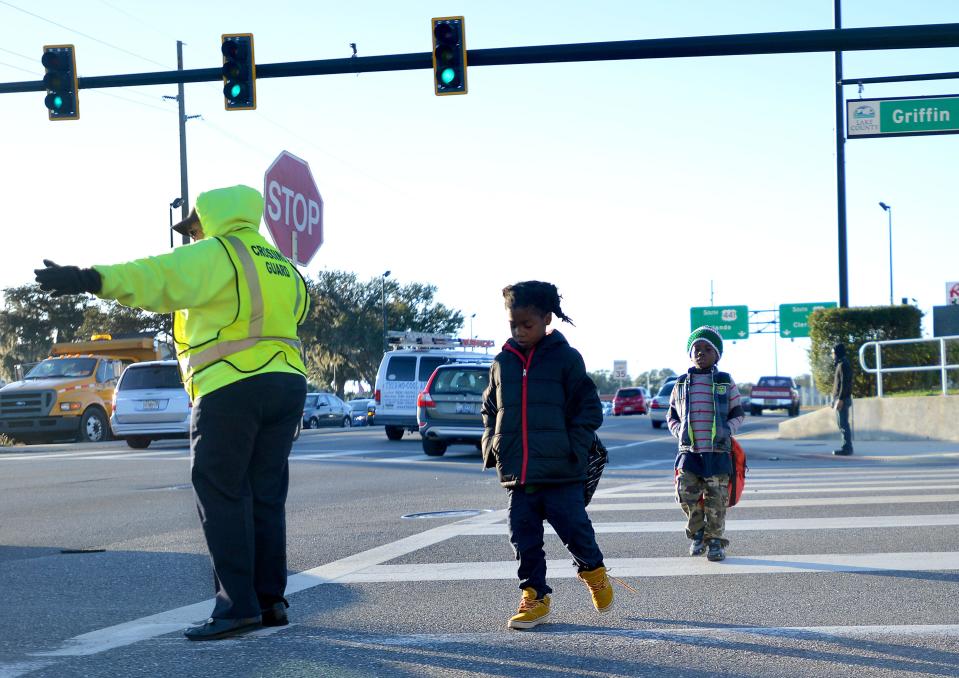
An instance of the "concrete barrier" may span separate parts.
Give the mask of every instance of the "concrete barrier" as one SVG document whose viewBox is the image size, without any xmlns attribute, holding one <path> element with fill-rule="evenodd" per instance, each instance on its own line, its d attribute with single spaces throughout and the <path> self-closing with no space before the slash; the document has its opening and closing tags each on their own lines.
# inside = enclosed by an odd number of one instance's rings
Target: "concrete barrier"
<svg viewBox="0 0 959 678">
<path fill-rule="evenodd" d="M 942 440 L 959 442 L 959 396 L 926 396 L 922 397 L 894 397 L 855 399 L 852 411 L 853 440 L 868 441 L 923 440 Z M 783 439 L 811 439 L 838 438 L 839 433 L 834 410 L 828 407 L 779 423 L 779 437 Z"/>
</svg>

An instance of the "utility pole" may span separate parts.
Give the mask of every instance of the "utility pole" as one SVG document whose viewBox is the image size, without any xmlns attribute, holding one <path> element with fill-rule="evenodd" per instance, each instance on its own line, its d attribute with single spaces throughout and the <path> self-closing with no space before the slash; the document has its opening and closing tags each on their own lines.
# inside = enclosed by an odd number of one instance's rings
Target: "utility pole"
<svg viewBox="0 0 959 678">
<path fill-rule="evenodd" d="M 182 78 L 178 83 L 178 92 L 177 96 L 178 108 L 179 141 L 180 157 L 180 176 L 181 186 L 180 197 L 182 201 L 181 209 L 182 219 L 189 217 L 190 207 L 188 188 L 186 137 L 186 130 L 185 125 L 186 121 L 184 84 Z M 179 72 L 183 70 L 183 41 L 177 40 L 177 63 Z M 191 241 L 188 235 L 182 234 L 182 244 L 187 244 Z"/>
</svg>

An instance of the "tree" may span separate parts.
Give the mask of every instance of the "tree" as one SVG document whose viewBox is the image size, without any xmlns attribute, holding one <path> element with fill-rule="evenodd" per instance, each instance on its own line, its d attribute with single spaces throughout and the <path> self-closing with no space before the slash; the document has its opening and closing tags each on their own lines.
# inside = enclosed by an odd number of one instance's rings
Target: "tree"
<svg viewBox="0 0 959 678">
<path fill-rule="evenodd" d="M 646 387 L 649 384 L 650 395 L 656 395 L 668 377 L 676 377 L 676 373 L 670 368 L 652 369 L 650 371 L 641 373 L 633 382 L 634 385 Z"/>
<path fill-rule="evenodd" d="M 316 280 L 308 279 L 307 284 L 311 299 L 311 309 L 300 331 L 306 353 L 309 379 L 315 383 L 332 385 L 332 390 L 342 397 L 347 381 L 364 381 L 372 387 L 383 352 L 383 304 L 384 281 L 380 276 L 361 282 L 354 273 L 342 271 L 323 271 Z M 401 284 L 395 280 L 386 280 L 385 287 L 387 328 L 391 330 L 405 330 L 446 334 L 455 332 L 464 325 L 462 313 L 434 301 L 436 286 L 419 283 Z"/>
</svg>

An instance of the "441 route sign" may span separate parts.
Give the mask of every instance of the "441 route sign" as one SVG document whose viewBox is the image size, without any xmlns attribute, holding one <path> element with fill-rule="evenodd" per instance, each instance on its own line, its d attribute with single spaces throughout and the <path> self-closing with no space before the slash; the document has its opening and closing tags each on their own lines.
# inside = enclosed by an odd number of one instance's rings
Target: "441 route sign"
<svg viewBox="0 0 959 678">
<path fill-rule="evenodd" d="M 838 305 L 834 302 L 814 302 L 809 303 L 783 304 L 779 306 L 779 332 L 781 337 L 790 339 L 809 337 L 809 329 L 808 320 L 811 313 L 816 310 L 828 308 L 834 308 Z"/>
<path fill-rule="evenodd" d="M 749 337 L 748 307 L 743 305 L 731 306 L 691 307 L 690 312 L 691 331 L 703 325 L 709 325 L 718 330 L 724 339 L 733 340 L 741 340 Z"/>
</svg>

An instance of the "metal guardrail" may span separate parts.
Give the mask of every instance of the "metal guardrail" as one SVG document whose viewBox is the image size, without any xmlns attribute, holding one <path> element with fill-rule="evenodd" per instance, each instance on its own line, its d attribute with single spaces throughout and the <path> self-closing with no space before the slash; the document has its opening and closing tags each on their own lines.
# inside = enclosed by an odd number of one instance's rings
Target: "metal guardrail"
<svg viewBox="0 0 959 678">
<path fill-rule="evenodd" d="M 959 364 L 948 364 L 946 358 L 946 342 L 952 340 L 959 340 L 959 335 L 955 335 L 928 339 L 907 339 L 876 341 L 865 342 L 859 349 L 859 358 L 861 367 L 865 372 L 877 375 L 877 397 L 883 397 L 883 391 L 882 374 L 887 373 L 926 371 L 940 371 L 942 395 L 947 395 L 948 375 L 948 370 L 959 369 Z M 926 366 L 882 367 L 882 347 L 891 345 L 912 344 L 921 344 L 924 343 L 939 343 L 939 364 Z M 865 364 L 865 354 L 868 347 L 873 347 L 875 355 L 875 368 L 870 368 Z"/>
</svg>

